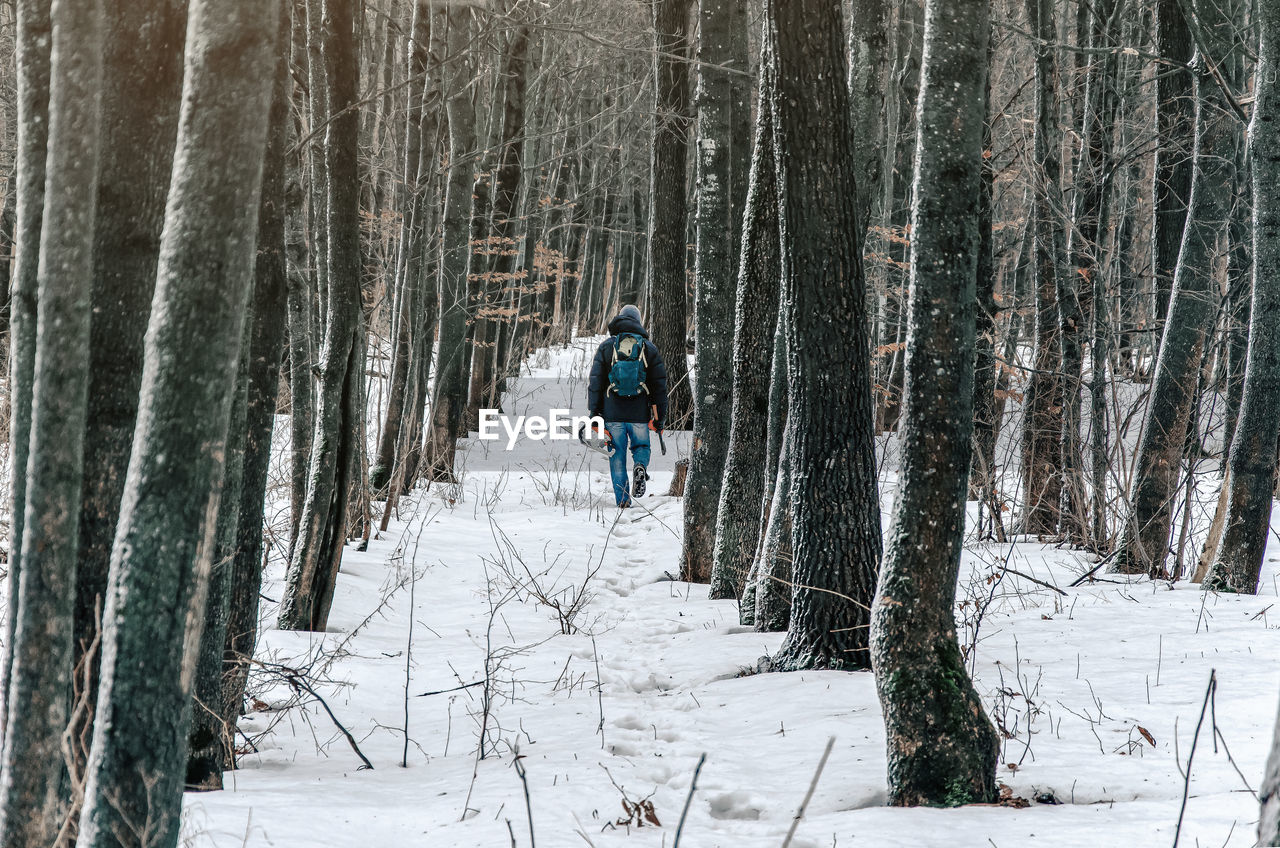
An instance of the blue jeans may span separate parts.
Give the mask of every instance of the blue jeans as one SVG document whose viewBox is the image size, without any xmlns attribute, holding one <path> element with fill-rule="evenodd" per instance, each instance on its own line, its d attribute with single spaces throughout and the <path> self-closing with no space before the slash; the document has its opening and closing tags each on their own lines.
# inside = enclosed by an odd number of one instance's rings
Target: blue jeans
<svg viewBox="0 0 1280 848">
<path fill-rule="evenodd" d="M 611 438 L 610 449 L 610 469 L 616 503 L 620 506 L 630 502 L 630 481 L 627 468 L 626 453 L 629 442 L 632 453 L 634 464 L 647 467 L 650 459 L 650 438 L 647 423 L 606 422 L 605 426 Z"/>
</svg>

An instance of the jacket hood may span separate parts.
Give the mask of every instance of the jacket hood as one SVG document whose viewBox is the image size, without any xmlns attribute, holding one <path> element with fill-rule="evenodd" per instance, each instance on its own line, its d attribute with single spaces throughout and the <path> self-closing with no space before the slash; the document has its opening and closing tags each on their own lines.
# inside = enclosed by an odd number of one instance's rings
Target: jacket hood
<svg viewBox="0 0 1280 848">
<path fill-rule="evenodd" d="M 633 333 L 648 339 L 648 335 L 643 326 L 638 308 L 631 305 L 622 308 L 618 314 L 608 323 L 608 330 L 611 335 L 617 335 L 621 333 Z"/>
</svg>

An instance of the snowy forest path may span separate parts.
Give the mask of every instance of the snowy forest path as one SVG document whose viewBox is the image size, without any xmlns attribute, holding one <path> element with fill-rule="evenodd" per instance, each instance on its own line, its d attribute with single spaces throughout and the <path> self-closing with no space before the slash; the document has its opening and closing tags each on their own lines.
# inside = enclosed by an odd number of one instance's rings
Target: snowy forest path
<svg viewBox="0 0 1280 848">
<path fill-rule="evenodd" d="M 777 848 L 830 736 L 837 742 L 792 848 L 823 848 L 856 840 L 880 846 L 949 846 L 1008 845 L 1151 844 L 1171 838 L 1183 789 L 1174 751 L 1184 764 L 1211 667 L 1218 672 L 1217 723 L 1245 775 L 1260 775 L 1272 725 L 1269 699 L 1250 696 L 1280 688 L 1280 639 L 1270 621 L 1275 595 L 1205 597 L 1193 587 L 1099 582 L 1057 593 L 1018 574 L 1064 588 L 1092 564 L 1082 555 L 1026 540 L 1013 547 L 972 542 L 965 549 L 958 596 L 961 645 L 969 645 L 982 607 L 973 672 L 986 709 L 1006 732 L 999 777 L 1030 808 L 894 809 L 884 807 L 884 732 L 873 680 L 868 673 L 747 674 L 782 638 L 739 626 L 735 602 L 706 600 L 706 587 L 671 580 L 680 557 L 681 502 L 664 494 L 675 460 L 688 452 L 682 434 L 669 434 L 667 457 L 654 453 L 652 485 L 639 510 L 614 508 L 606 460 L 571 441 L 462 441 L 459 451 L 460 486 L 417 490 L 366 552 L 347 547 L 327 634 L 264 631 L 250 692 L 256 708 L 241 720 L 247 752 L 223 792 L 187 796 L 185 822 L 190 844 L 204 848 L 243 846 L 496 846 L 529 843 L 525 790 L 512 762 L 521 757 L 538 846 L 670 846 L 698 759 L 707 754 L 681 844 L 693 848 Z M 1257 808 L 1227 758 L 1201 738 L 1183 836 L 1186 844 L 1249 845 Z M 582 411 L 591 341 L 536 356 L 504 402 L 506 415 L 544 414 L 554 408 Z M 322 706 L 271 670 L 299 668 L 376 768 L 365 772 Z M 271 564 L 263 596 L 279 598 L 281 567 Z M 893 491 L 894 469 L 887 461 L 884 497 Z M 1277 563 L 1268 560 L 1263 585 L 1271 587 Z"/>
</svg>

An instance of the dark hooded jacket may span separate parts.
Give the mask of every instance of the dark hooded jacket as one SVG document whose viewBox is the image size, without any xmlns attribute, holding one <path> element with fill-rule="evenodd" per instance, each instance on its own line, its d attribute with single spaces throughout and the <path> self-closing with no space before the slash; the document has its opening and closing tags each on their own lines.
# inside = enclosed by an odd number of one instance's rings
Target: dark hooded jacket
<svg viewBox="0 0 1280 848">
<path fill-rule="evenodd" d="M 594 358 L 588 386 L 588 408 L 591 415 L 600 415 L 608 422 L 646 423 L 651 417 L 650 406 L 657 405 L 658 423 L 665 421 L 668 401 L 666 365 L 658 349 L 650 340 L 640 320 L 639 310 L 632 306 L 626 306 L 608 324 L 609 337 L 599 345 Z M 634 397 L 622 397 L 609 390 L 609 372 L 612 367 L 617 334 L 632 333 L 644 338 L 644 354 L 646 362 L 645 385 L 649 389 Z"/>
</svg>

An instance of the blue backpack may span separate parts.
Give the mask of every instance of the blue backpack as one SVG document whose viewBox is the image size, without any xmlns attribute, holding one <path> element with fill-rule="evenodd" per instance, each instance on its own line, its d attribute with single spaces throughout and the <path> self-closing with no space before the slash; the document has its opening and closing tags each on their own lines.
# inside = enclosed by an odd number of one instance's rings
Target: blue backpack
<svg viewBox="0 0 1280 848">
<path fill-rule="evenodd" d="M 614 338 L 613 362 L 609 372 L 609 389 L 621 397 L 633 397 L 639 395 L 642 391 L 647 394 L 645 344 L 641 336 L 631 333 L 622 333 Z"/>
</svg>

